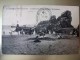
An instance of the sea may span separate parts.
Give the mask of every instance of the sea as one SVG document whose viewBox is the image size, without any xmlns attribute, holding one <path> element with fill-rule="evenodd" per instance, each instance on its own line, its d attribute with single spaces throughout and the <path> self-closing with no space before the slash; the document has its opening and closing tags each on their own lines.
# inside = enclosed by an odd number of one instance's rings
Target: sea
<svg viewBox="0 0 80 60">
<path fill-rule="evenodd" d="M 16 32 L 12 32 L 15 31 L 16 28 L 15 27 L 13 28 L 9 25 L 3 25 L 2 28 L 2 35 L 12 35 L 10 34 L 14 35 L 18 35 L 18 33 Z"/>
</svg>

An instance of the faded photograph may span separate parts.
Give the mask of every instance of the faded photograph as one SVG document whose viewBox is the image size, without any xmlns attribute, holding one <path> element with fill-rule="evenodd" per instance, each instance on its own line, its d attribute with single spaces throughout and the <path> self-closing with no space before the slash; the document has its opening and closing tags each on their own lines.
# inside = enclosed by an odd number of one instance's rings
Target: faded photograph
<svg viewBox="0 0 80 60">
<path fill-rule="evenodd" d="M 5 54 L 13 54 L 18 55 L 16 54 L 23 55 L 59 55 L 68 54 L 66 55 L 71 54 L 78 54 L 79 52 L 79 7 L 77 6 L 56 6 L 50 5 L 52 6 L 44 5 L 24 5 L 8 6 L 7 5 L 3 7 L 3 14 L 2 31 L 2 53 Z"/>
</svg>

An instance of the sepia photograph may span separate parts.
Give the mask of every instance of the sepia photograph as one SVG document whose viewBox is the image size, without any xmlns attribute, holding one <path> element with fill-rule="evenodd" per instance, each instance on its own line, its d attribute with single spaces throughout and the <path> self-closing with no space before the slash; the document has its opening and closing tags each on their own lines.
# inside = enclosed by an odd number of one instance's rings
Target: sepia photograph
<svg viewBox="0 0 80 60">
<path fill-rule="evenodd" d="M 4 5 L 3 7 L 2 16 L 2 54 L 7 54 L 24 55 L 63 55 L 74 54 L 78 54 L 79 52 L 79 7 L 77 6 L 62 6 L 46 5 L 16 5 L 12 6 L 8 5 Z"/>
</svg>

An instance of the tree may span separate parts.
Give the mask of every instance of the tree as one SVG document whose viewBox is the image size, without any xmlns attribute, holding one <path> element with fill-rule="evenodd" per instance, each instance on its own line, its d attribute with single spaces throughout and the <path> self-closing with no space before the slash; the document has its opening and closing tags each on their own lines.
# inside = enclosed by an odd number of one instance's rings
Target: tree
<svg viewBox="0 0 80 60">
<path fill-rule="evenodd" d="M 51 16 L 51 17 L 49 21 L 51 24 L 55 24 L 57 21 L 56 20 L 56 16 L 55 15 Z"/>
<path fill-rule="evenodd" d="M 71 25 L 72 18 L 71 15 L 71 11 L 68 10 L 64 12 L 61 14 L 62 15 L 58 17 L 57 20 L 60 21 L 60 24 L 62 28 L 74 27 Z"/>
<path fill-rule="evenodd" d="M 52 34 L 56 26 L 57 20 L 55 15 L 51 16 L 51 17 L 49 21 L 50 23 L 48 27 L 47 26 L 48 29 L 51 33 Z"/>
<path fill-rule="evenodd" d="M 15 32 L 16 31 L 17 32 L 21 31 L 21 29 L 18 23 L 16 26 Z"/>
</svg>

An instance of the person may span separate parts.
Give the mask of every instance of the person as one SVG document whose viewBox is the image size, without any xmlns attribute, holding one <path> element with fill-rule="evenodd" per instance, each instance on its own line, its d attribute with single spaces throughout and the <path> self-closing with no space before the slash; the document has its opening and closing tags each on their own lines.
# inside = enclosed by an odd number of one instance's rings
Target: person
<svg viewBox="0 0 80 60">
<path fill-rule="evenodd" d="M 40 41 L 38 36 L 37 35 L 34 41 L 35 42 L 42 42 Z"/>
<path fill-rule="evenodd" d="M 33 34 L 32 33 L 31 27 L 29 30 L 29 35 Z"/>
<path fill-rule="evenodd" d="M 57 37 L 58 39 L 62 39 L 61 32 Z"/>
<path fill-rule="evenodd" d="M 20 34 L 24 35 L 22 34 L 24 34 L 23 28 L 20 32 Z"/>
</svg>

